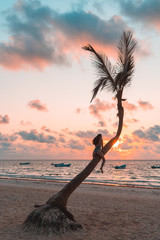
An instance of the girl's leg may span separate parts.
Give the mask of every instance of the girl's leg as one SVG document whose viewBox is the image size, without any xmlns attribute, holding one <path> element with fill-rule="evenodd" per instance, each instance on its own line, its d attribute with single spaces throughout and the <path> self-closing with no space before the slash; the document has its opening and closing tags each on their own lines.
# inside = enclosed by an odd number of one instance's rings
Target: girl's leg
<svg viewBox="0 0 160 240">
<path fill-rule="evenodd" d="M 100 169 L 103 174 L 103 167 L 105 163 L 105 161 L 104 154 L 100 151 L 98 151 L 97 154 L 98 155 L 102 158 L 102 163 Z"/>
<path fill-rule="evenodd" d="M 98 155 L 105 161 L 104 154 L 103 155 L 102 151 L 98 151 L 97 154 Z"/>
<path fill-rule="evenodd" d="M 105 163 L 105 160 L 102 159 L 102 163 L 100 169 L 103 174 L 103 167 Z"/>
</svg>

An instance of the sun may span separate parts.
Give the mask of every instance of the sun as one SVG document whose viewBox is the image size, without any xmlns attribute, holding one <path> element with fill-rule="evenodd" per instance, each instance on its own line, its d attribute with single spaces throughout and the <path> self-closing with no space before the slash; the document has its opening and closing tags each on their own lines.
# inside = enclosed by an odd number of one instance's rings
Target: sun
<svg viewBox="0 0 160 240">
<path fill-rule="evenodd" d="M 123 139 L 118 139 L 120 140 L 117 140 L 113 146 L 114 148 L 118 148 L 120 144 L 122 144 L 124 142 Z M 104 146 L 108 141 L 107 140 L 103 140 Z"/>
<path fill-rule="evenodd" d="M 112 146 L 116 148 L 119 146 L 120 142 L 118 139 L 117 142 Z"/>
<path fill-rule="evenodd" d="M 118 148 L 120 144 L 124 143 L 124 139 L 122 138 L 121 138 L 118 140 L 117 141 L 113 146 L 114 148 Z M 120 152 L 120 149 L 119 150 Z"/>
</svg>

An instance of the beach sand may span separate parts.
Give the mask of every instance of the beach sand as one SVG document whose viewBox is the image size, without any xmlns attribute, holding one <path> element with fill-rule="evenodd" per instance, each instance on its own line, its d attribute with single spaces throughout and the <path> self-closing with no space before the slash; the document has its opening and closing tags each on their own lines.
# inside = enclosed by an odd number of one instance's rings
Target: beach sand
<svg viewBox="0 0 160 240">
<path fill-rule="evenodd" d="M 58 236 L 54 234 L 47 235 L 38 235 L 30 231 L 25 233 L 22 228 L 22 223 L 28 215 L 34 208 L 34 204 L 43 204 L 50 197 L 62 188 L 65 184 L 59 183 L 43 181 L 36 181 L 18 180 L 0 179 L 0 240 L 73 240 L 125 240 L 133 239 L 140 240 L 160 240 L 160 189 L 147 189 L 141 188 L 119 187 L 97 185 L 81 184 L 77 190 L 72 194 L 68 202 L 68 209 L 79 223 L 83 225 L 83 230 L 76 232 L 71 232 L 61 236 Z"/>
</svg>

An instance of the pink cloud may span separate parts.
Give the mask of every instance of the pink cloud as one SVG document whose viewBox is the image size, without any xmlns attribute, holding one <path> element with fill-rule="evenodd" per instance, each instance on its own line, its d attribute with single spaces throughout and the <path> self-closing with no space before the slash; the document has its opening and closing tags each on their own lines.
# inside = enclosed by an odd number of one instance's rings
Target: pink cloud
<svg viewBox="0 0 160 240">
<path fill-rule="evenodd" d="M 24 120 L 20 121 L 20 124 L 23 126 L 31 126 L 33 124 L 29 121 L 22 121 Z"/>
<path fill-rule="evenodd" d="M 47 107 L 46 106 L 46 105 L 41 103 L 40 100 L 36 99 L 37 100 L 33 100 L 28 103 L 28 105 L 30 108 L 37 109 L 39 111 L 48 111 Z"/>
<path fill-rule="evenodd" d="M 131 19 L 138 22 L 138 21 L 144 23 L 144 24 L 147 28 L 150 26 L 155 28 L 158 30 L 160 30 L 160 16 L 159 11 L 160 13 L 160 7 L 159 0 L 153 0 L 151 1 L 145 0 L 141 1 L 129 1 L 123 2 L 125 1 L 119 1 L 120 6 L 121 10 L 122 13 L 127 16 Z"/>
<path fill-rule="evenodd" d="M 144 110 L 152 110 L 153 108 L 153 107 L 150 103 L 145 101 L 139 100 L 138 103 L 140 107 Z"/>
<path fill-rule="evenodd" d="M 110 104 L 103 101 L 100 101 L 97 97 L 95 100 L 95 103 L 90 105 L 89 108 L 91 114 L 101 120 L 102 118 L 100 111 L 101 112 L 105 112 L 106 110 L 110 110 L 114 108 L 115 108 L 115 104 L 113 103 Z"/>
<path fill-rule="evenodd" d="M 105 121 L 102 121 L 102 120 L 98 122 L 98 126 L 101 127 L 106 127 L 106 125 Z"/>
<path fill-rule="evenodd" d="M 20 69 L 24 69 L 27 70 L 31 68 L 35 68 L 40 70 L 45 68 L 46 67 L 51 64 L 51 61 L 39 56 L 31 56 L 27 58 L 24 56 L 20 54 L 13 49 L 16 46 L 12 46 L 15 44 L 18 45 L 18 43 L 13 43 L 10 45 L 4 46 L 4 49 L 1 48 L 0 50 L 1 54 L 0 59 L 0 65 L 5 68 L 15 71 Z M 11 49 L 12 47 L 12 51 L 7 50 L 10 48 Z M 23 44 L 21 43 L 21 41 L 19 45 Z"/>
<path fill-rule="evenodd" d="M 50 129 L 45 126 L 42 126 L 41 129 L 46 132 L 52 132 Z"/>
<path fill-rule="evenodd" d="M 137 106 L 134 104 L 128 103 L 130 102 L 125 101 L 123 104 L 124 108 L 128 110 L 129 111 L 136 111 L 137 110 Z"/>
<path fill-rule="evenodd" d="M 62 131 L 65 135 L 66 134 L 72 135 L 72 133 L 69 128 L 64 128 L 66 129 L 62 129 Z"/>
<path fill-rule="evenodd" d="M 152 110 L 153 108 L 153 107 L 150 103 L 145 101 L 139 100 L 138 103 L 139 106 L 136 105 L 128 102 L 126 101 L 123 103 L 124 109 L 128 110 L 129 112 L 136 111 L 140 108 L 139 107 L 144 110 Z M 132 119 L 132 122 L 138 121 L 136 119 Z"/>
<path fill-rule="evenodd" d="M 160 19 L 156 19 L 154 23 L 156 28 L 160 31 Z"/>
<path fill-rule="evenodd" d="M 46 135 L 42 133 L 37 133 L 39 132 L 35 129 L 31 129 L 33 130 L 27 131 L 24 130 L 17 132 L 17 135 L 21 136 L 22 139 L 26 141 L 33 141 L 41 143 L 54 143 L 56 142 L 56 138 L 54 136 L 50 135 Z"/>
<path fill-rule="evenodd" d="M 54 64 L 61 65 L 69 65 L 71 61 L 69 61 L 70 56 L 79 58 L 79 52 L 83 53 L 81 46 L 91 43 L 95 46 L 97 50 L 101 48 L 104 52 L 106 48 L 108 54 L 113 54 L 115 51 L 113 45 L 119 38 L 124 30 L 128 30 L 129 28 L 121 16 L 113 16 L 109 19 L 105 20 L 93 13 L 82 9 L 72 10 L 68 12 L 60 13 L 50 7 L 43 6 L 39 1 L 19 1 L 18 4 L 13 5 L 13 7 L 6 12 L 6 20 L 5 24 L 8 29 L 9 35 L 8 41 L 4 41 L 0 43 L 0 65 L 8 69 L 17 70 L 23 68 L 27 69 L 31 68 L 44 69 L 46 66 Z"/>
<path fill-rule="evenodd" d="M 81 111 L 81 110 L 82 109 L 78 108 L 75 110 L 78 115 Z"/>
<path fill-rule="evenodd" d="M 85 145 L 81 144 L 79 141 L 72 139 L 67 143 L 63 145 L 66 149 L 67 148 L 77 150 L 79 151 L 80 149 L 80 151 L 85 149 Z"/>
<path fill-rule="evenodd" d="M 10 119 L 9 119 L 8 115 L 3 115 L 5 116 L 0 115 L 0 124 L 8 124 Z"/>
<path fill-rule="evenodd" d="M 126 119 L 127 122 L 130 123 L 136 123 L 140 120 L 138 120 L 134 118 L 130 119 Z"/>
</svg>

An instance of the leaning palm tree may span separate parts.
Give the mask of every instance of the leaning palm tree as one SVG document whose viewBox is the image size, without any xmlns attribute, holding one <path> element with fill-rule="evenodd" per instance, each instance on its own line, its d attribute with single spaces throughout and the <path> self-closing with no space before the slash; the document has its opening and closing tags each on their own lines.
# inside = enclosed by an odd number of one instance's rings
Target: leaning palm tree
<svg viewBox="0 0 160 240">
<path fill-rule="evenodd" d="M 136 45 L 136 41 L 134 40 L 131 32 L 124 32 L 119 42 L 118 47 L 118 61 L 116 66 L 112 66 L 110 62 L 106 56 L 101 54 L 97 53 L 91 45 L 85 46 L 83 48 L 91 53 L 93 57 L 93 61 L 98 72 L 98 78 L 95 83 L 95 86 L 93 90 L 93 95 L 91 101 L 96 97 L 98 91 L 105 89 L 110 90 L 114 93 L 117 100 L 117 108 L 118 112 L 117 115 L 119 120 L 118 127 L 116 134 L 103 148 L 103 153 L 105 154 L 108 152 L 118 139 L 122 131 L 124 111 L 122 103 L 125 99 L 122 98 L 123 91 L 125 87 L 131 83 L 131 78 L 134 71 L 134 62 L 133 53 L 135 49 Z M 36 207 L 29 215 L 25 221 L 23 225 L 25 230 L 32 228 L 39 232 L 48 232 L 63 233 L 67 231 L 73 230 L 77 230 L 82 228 L 82 226 L 76 222 L 73 216 L 67 209 L 67 203 L 70 196 L 73 192 L 89 175 L 100 161 L 102 159 L 98 156 L 95 156 L 89 163 L 82 172 L 81 172 L 68 183 L 58 193 L 47 200 L 45 204 L 41 205 L 35 206 Z"/>
</svg>

